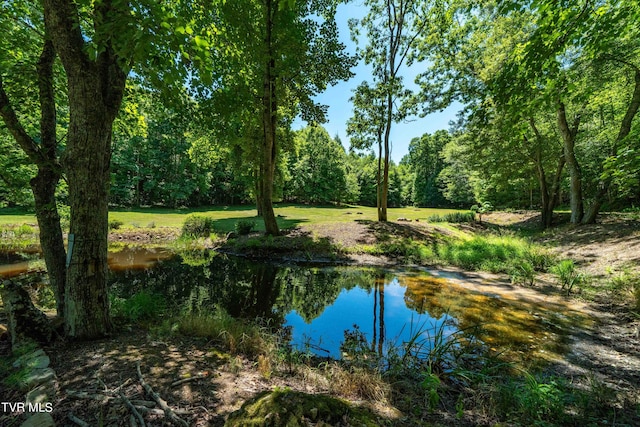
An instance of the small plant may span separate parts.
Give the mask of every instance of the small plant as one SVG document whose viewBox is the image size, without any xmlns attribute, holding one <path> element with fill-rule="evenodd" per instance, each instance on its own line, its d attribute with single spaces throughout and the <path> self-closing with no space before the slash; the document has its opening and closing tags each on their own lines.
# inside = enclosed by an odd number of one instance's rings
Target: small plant
<svg viewBox="0 0 640 427">
<path fill-rule="evenodd" d="M 425 393 L 426 400 L 430 411 L 434 411 L 440 403 L 440 399 L 439 390 L 441 382 L 440 378 L 435 374 L 428 370 L 424 374 L 424 378 L 420 384 Z"/>
<path fill-rule="evenodd" d="M 235 230 L 238 235 L 246 235 L 250 233 L 255 229 L 256 223 L 251 220 L 244 219 L 237 221 L 235 224 Z"/>
<path fill-rule="evenodd" d="M 29 235 L 33 235 L 35 232 L 34 228 L 29 225 L 25 224 L 23 224 L 14 230 L 16 237 L 21 237 Z"/>
<path fill-rule="evenodd" d="M 551 268 L 549 271 L 557 276 L 557 280 L 563 289 L 567 288 L 567 293 L 570 293 L 572 289 L 575 285 L 580 285 L 586 283 L 586 276 L 578 271 L 573 261 L 571 260 L 565 260 L 558 263 Z"/>
<path fill-rule="evenodd" d="M 113 220 L 109 220 L 108 225 L 109 230 L 117 230 L 121 228 L 124 224 L 124 222 L 120 220 L 116 219 L 111 219 Z"/>
<path fill-rule="evenodd" d="M 491 203 L 487 201 L 486 201 L 484 202 L 483 202 L 478 205 L 474 205 L 470 208 L 472 212 L 474 212 L 478 214 L 479 218 L 479 223 L 482 223 L 482 215 L 488 213 L 493 210 L 493 207 Z"/>
<path fill-rule="evenodd" d="M 214 230 L 214 221 L 212 218 L 196 214 L 192 214 L 187 216 L 183 225 L 182 230 L 182 235 L 190 237 L 208 237 Z"/>
<path fill-rule="evenodd" d="M 511 282 L 515 284 L 530 286 L 534 286 L 535 276 L 535 272 L 534 268 L 530 263 L 525 260 L 518 260 L 512 264 L 510 271 Z"/>
</svg>

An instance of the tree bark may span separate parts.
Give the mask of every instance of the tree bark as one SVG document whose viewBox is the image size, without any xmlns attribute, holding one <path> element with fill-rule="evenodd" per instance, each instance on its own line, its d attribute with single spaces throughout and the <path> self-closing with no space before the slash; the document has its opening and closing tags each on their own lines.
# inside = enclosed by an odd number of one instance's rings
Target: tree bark
<svg viewBox="0 0 640 427">
<path fill-rule="evenodd" d="M 578 224 L 582 221 L 584 214 L 584 205 L 582 191 L 582 182 L 581 169 L 575 153 L 575 141 L 580 121 L 580 116 L 577 116 L 572 127 L 569 126 L 566 116 L 566 111 L 564 103 L 560 101 L 557 112 L 557 124 L 563 139 L 564 153 L 566 163 L 570 176 L 570 197 L 571 217 L 570 222 L 573 224 Z"/>
<path fill-rule="evenodd" d="M 70 0 L 43 0 L 45 25 L 67 74 L 69 106 L 69 126 L 67 138 L 67 147 L 63 161 L 69 184 L 69 197 L 71 212 L 68 266 L 65 291 L 65 332 L 72 339 L 89 339 L 101 337 L 110 332 L 111 326 L 107 293 L 107 272 L 108 194 L 110 179 L 110 165 L 112 125 L 121 104 L 127 72 L 121 68 L 124 61 L 115 54 L 108 39 L 101 46 L 95 60 L 89 57 L 85 48 L 85 39 L 82 33 L 76 4 Z M 128 12 L 127 7 L 108 0 L 95 5 L 93 17 L 95 27 L 109 26 L 122 14 Z"/>
<path fill-rule="evenodd" d="M 55 194 L 56 187 L 61 177 L 61 169 L 58 165 L 56 150 L 58 145 L 56 134 L 57 117 L 55 101 L 53 67 L 56 56 L 53 43 L 47 38 L 37 65 L 39 93 L 41 112 L 40 126 L 41 138 L 41 149 L 47 160 L 46 164 L 38 165 L 38 173 L 30 182 L 31 187 L 34 195 L 36 215 L 40 229 L 39 238 L 49 277 L 50 283 L 55 292 L 57 313 L 59 317 L 64 318 L 66 271 L 66 255 Z"/>
<path fill-rule="evenodd" d="M 265 46 L 267 55 L 263 79 L 262 115 L 263 133 L 263 139 L 261 169 L 261 208 L 266 234 L 276 236 L 280 234 L 273 207 L 273 187 L 275 172 L 277 124 L 277 108 L 275 62 L 273 47 L 273 34 L 274 21 L 277 5 L 273 5 L 273 0 L 266 0 L 265 9 Z"/>
<path fill-rule="evenodd" d="M 36 144 L 22 126 L 5 93 L 0 75 L 0 114 L 18 144 L 29 158 L 37 167 L 37 175 L 29 181 L 34 195 L 36 217 L 39 225 L 39 238 L 51 286 L 55 292 L 57 315 L 64 318 L 64 291 L 66 278 L 65 251 L 59 216 L 56 205 L 55 190 L 61 176 L 61 168 L 58 162 L 56 151 L 57 147 L 56 130 L 56 111 L 53 76 L 53 66 L 56 56 L 53 44 L 49 39 L 45 39 L 42 52 L 36 66 L 37 70 L 40 108 L 40 145 Z"/>
</svg>

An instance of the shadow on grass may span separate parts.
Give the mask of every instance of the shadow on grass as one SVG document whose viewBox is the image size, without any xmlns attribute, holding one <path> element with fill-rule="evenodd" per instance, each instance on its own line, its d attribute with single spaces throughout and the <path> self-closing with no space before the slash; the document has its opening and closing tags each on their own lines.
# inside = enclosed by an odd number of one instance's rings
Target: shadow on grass
<svg viewBox="0 0 640 427">
<path fill-rule="evenodd" d="M 319 258 L 324 258 L 337 259 L 342 253 L 340 247 L 332 243 L 331 239 L 327 237 L 315 237 L 309 232 L 296 229 L 286 231 L 283 235 L 279 236 L 251 235 L 238 237 L 227 246 L 228 250 L 246 255 L 251 257 L 266 258 L 271 258 L 284 255 L 294 258 L 302 258 L 310 261 Z"/>
<path fill-rule="evenodd" d="M 230 205 L 226 206 L 208 206 L 189 208 L 178 208 L 156 207 L 132 207 L 128 208 L 120 207 L 110 208 L 109 212 L 129 212 L 153 214 L 182 214 L 186 215 L 192 213 L 220 212 L 231 211 L 245 211 L 256 210 L 255 205 Z"/>
<path fill-rule="evenodd" d="M 32 210 L 27 209 L 23 207 L 7 207 L 3 208 L 0 208 L 0 216 L 7 216 L 12 215 L 10 216 L 19 215 L 34 215 L 34 211 Z"/>
<path fill-rule="evenodd" d="M 402 238 L 431 243 L 435 241 L 436 237 L 431 233 L 426 232 L 426 230 L 407 224 L 402 224 L 394 222 L 380 222 L 368 220 L 355 220 L 359 223 L 367 226 L 368 230 L 373 234 L 378 242 L 387 242 L 394 238 Z"/>
<path fill-rule="evenodd" d="M 279 203 L 273 207 L 277 209 L 284 208 L 292 208 L 313 209 L 357 209 L 363 206 L 347 205 L 320 204 L 307 204 L 285 203 Z"/>
<path fill-rule="evenodd" d="M 225 233 L 235 231 L 236 224 L 240 221 L 250 221 L 254 222 L 255 226 L 253 230 L 259 232 L 265 232 L 264 222 L 262 218 L 257 216 L 247 217 L 239 216 L 241 217 L 235 217 L 215 219 L 213 221 L 214 230 Z M 308 221 L 303 219 L 291 219 L 283 217 L 278 217 L 276 218 L 279 228 L 282 230 L 292 229 L 302 223 Z"/>
</svg>

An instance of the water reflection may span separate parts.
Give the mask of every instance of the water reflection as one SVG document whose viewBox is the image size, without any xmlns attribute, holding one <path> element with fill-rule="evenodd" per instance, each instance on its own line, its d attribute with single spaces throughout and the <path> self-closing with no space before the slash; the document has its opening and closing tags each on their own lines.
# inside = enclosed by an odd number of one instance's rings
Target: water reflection
<svg viewBox="0 0 640 427">
<path fill-rule="evenodd" d="M 110 289 L 117 297 L 126 298 L 143 290 L 164 295 L 174 314 L 206 313 L 221 307 L 236 317 L 266 319 L 274 327 L 290 327 L 294 346 L 325 356 L 340 357 L 340 347 L 345 331 L 356 327 L 365 335 L 372 350 L 382 354 L 389 343 L 401 344 L 418 331 L 428 340 L 438 328 L 450 334 L 460 331 L 472 331 L 487 345 L 515 360 L 554 359 L 565 351 L 570 328 L 586 322 L 585 317 L 561 300 L 543 301 L 514 296 L 513 291 L 499 295 L 497 286 L 482 290 L 478 287 L 463 286 L 462 281 L 440 273 L 435 277 L 423 271 L 400 271 L 347 267 L 308 267 L 275 265 L 216 255 L 209 251 L 191 251 L 176 255 L 166 249 L 126 247 L 109 255 Z M 44 268 L 41 261 L 0 265 L 0 277 L 10 277 Z"/>
<path fill-rule="evenodd" d="M 291 326 L 293 344 L 320 355 L 340 356 L 340 344 L 344 338 L 344 331 L 357 327 L 365 334 L 373 350 L 382 353 L 389 342 L 400 343 L 407 340 L 420 328 L 426 339 L 441 327 L 447 335 L 460 330 L 476 332 L 481 340 L 496 350 L 517 358 L 554 358 L 565 350 L 568 328 L 583 319 L 563 303 L 544 304 L 528 301 L 518 301 L 471 290 L 446 279 L 433 277 L 424 272 L 383 270 L 367 268 L 337 267 L 316 268 L 274 265 L 212 255 L 206 251 L 197 262 L 187 256 L 188 265 L 180 255 L 164 261 L 149 269 L 113 271 L 111 278 L 112 289 L 122 298 L 144 289 L 165 295 L 178 313 L 207 312 L 221 306 L 235 317 L 266 318 L 274 327 Z"/>
</svg>

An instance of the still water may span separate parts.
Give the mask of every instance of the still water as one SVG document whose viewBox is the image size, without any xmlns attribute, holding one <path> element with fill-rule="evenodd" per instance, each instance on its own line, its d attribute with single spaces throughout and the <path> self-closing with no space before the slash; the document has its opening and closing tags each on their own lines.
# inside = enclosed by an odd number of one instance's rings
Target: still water
<svg viewBox="0 0 640 427">
<path fill-rule="evenodd" d="M 176 255 L 165 249 L 125 248 L 110 254 L 111 290 L 116 296 L 125 298 L 142 291 L 162 294 L 168 302 L 170 313 L 206 313 L 221 307 L 235 317 L 262 318 L 275 327 L 288 327 L 291 331 L 292 345 L 321 356 L 340 357 L 340 346 L 347 332 L 356 329 L 363 333 L 372 349 L 382 352 L 390 345 L 399 345 L 417 334 L 424 340 L 430 340 L 437 334 L 472 334 L 497 352 L 519 359 L 554 359 L 564 352 L 570 328 L 583 320 L 580 314 L 561 302 L 552 303 L 515 297 L 466 285 L 464 278 L 422 270 L 383 269 L 350 267 L 319 267 L 279 265 L 223 256 L 206 251 L 194 251 Z M 8 276 L 30 267 L 23 263 L 0 267 L 0 275 Z"/>
</svg>

